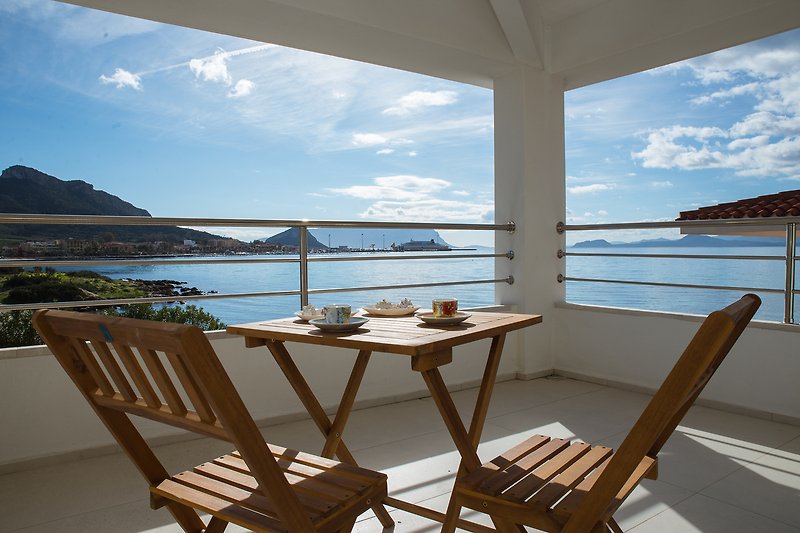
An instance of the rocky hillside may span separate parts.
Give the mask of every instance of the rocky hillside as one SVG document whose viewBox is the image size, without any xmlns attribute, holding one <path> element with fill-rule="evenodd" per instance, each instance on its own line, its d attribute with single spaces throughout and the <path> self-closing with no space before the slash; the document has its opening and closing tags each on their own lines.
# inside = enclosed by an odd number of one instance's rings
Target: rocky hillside
<svg viewBox="0 0 800 533">
<path fill-rule="evenodd" d="M 64 181 L 33 168 L 17 165 L 5 169 L 0 176 L 0 213 L 51 214 L 131 216 L 150 216 L 149 212 L 104 191 L 96 190 L 92 184 L 80 180 Z M 149 242 L 158 241 L 179 242 L 186 239 L 202 242 L 221 237 L 209 233 L 174 227 L 142 226 L 36 225 L 27 224 L 23 225 L 0 225 L 0 244 L 10 244 L 16 242 L 62 239 L 99 239 L 110 235 L 114 240 L 129 242 Z"/>
</svg>

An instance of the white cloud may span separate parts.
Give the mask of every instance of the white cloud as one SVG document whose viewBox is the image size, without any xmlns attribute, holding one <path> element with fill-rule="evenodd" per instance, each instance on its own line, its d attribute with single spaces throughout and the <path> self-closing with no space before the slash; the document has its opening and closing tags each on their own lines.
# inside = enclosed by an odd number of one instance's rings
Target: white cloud
<svg viewBox="0 0 800 533">
<path fill-rule="evenodd" d="M 609 213 L 605 210 L 598 210 L 597 214 L 600 216 L 607 216 L 608 214 Z"/>
<path fill-rule="evenodd" d="M 381 149 L 376 152 L 377 155 L 389 155 L 395 152 L 395 150 L 390 148 L 383 148 L 385 149 Z"/>
<path fill-rule="evenodd" d="M 599 183 L 594 184 L 586 185 L 580 185 L 571 187 L 567 187 L 567 191 L 572 194 L 585 194 L 609 191 L 615 188 L 614 184 Z"/>
<path fill-rule="evenodd" d="M 189 67 L 196 77 L 205 81 L 220 82 L 228 85 L 232 85 L 232 78 L 228 71 L 227 64 L 228 54 L 220 51 L 211 56 L 204 58 L 197 58 L 189 60 Z"/>
<path fill-rule="evenodd" d="M 755 82 L 751 82 L 746 84 L 732 87 L 732 88 L 716 91 L 710 94 L 696 97 L 690 102 L 700 105 L 707 104 L 719 100 L 729 100 L 736 97 L 749 94 L 758 94 L 761 90 L 762 84 Z"/>
<path fill-rule="evenodd" d="M 352 145 L 359 147 L 370 147 L 387 143 L 389 139 L 382 135 L 375 133 L 355 133 L 352 137 Z"/>
<path fill-rule="evenodd" d="M 136 90 L 142 90 L 141 79 L 139 75 L 130 72 L 121 68 L 116 68 L 113 74 L 110 76 L 101 75 L 99 78 L 100 82 L 104 84 L 116 84 L 116 88 L 121 88 L 130 87 Z"/>
<path fill-rule="evenodd" d="M 474 138 L 476 136 L 483 136 L 490 137 L 493 130 L 493 118 L 490 114 L 457 119 L 425 122 L 416 122 L 411 126 L 399 129 L 377 132 L 359 132 L 353 133 L 349 147 L 361 148 L 374 146 L 380 144 L 388 144 L 392 146 L 399 146 L 412 144 L 425 141 L 438 142 L 444 139 Z"/>
<path fill-rule="evenodd" d="M 469 191 L 463 190 L 456 190 L 452 191 L 452 194 L 460 196 L 470 196 L 471 193 Z"/>
<path fill-rule="evenodd" d="M 451 183 L 445 180 L 434 178 L 426 178 L 410 175 L 397 175 L 395 176 L 378 177 L 373 179 L 373 185 L 359 185 L 343 188 L 331 188 L 327 190 L 334 193 L 361 199 L 404 200 L 414 201 L 426 199 L 430 194 L 439 192 L 451 186 Z"/>
<path fill-rule="evenodd" d="M 703 86 L 714 84 L 722 87 L 692 99 L 692 103 L 699 105 L 718 103 L 726 105 L 735 100 L 739 106 L 751 106 L 740 114 L 742 118 L 727 128 L 711 127 L 701 128 L 676 125 L 652 131 L 647 135 L 645 148 L 632 154 L 633 160 L 641 160 L 644 167 L 686 170 L 717 169 L 729 170 L 740 176 L 782 179 L 797 175 L 800 171 L 800 47 L 796 37 L 785 37 L 782 42 L 756 42 L 679 63 L 658 71 L 688 69 Z"/>
<path fill-rule="evenodd" d="M 673 183 L 667 180 L 668 181 L 654 181 L 650 183 L 650 186 L 657 189 L 662 189 L 671 188 L 674 186 Z"/>
<path fill-rule="evenodd" d="M 457 101 L 458 97 L 456 91 L 443 90 L 433 92 L 427 91 L 414 91 L 401 97 L 395 106 L 390 107 L 383 110 L 383 114 L 400 116 L 407 115 L 426 107 L 443 106 L 453 104 Z"/>
<path fill-rule="evenodd" d="M 252 92 L 255 87 L 255 83 L 247 79 L 240 79 L 229 92 L 228 95 L 231 98 L 236 98 L 243 97 L 248 95 Z"/>
<path fill-rule="evenodd" d="M 493 204 L 491 200 L 471 202 L 438 198 L 437 195 L 447 190 L 452 184 L 446 180 L 435 178 L 428 178 L 411 175 L 397 175 L 373 178 L 373 185 L 357 185 L 349 187 L 326 189 L 331 193 L 373 202 L 358 216 L 364 218 L 386 220 L 412 220 L 421 221 L 432 220 L 455 221 L 485 221 L 493 219 Z M 453 194 L 463 195 L 463 191 L 458 191 Z"/>
<path fill-rule="evenodd" d="M 493 220 L 493 203 L 474 203 L 444 200 L 432 198 L 411 203 L 407 202 L 379 201 L 369 206 L 366 210 L 359 214 L 360 218 L 391 221 L 395 220 L 402 221 L 413 220 L 417 221 L 472 222 L 479 221 L 483 222 Z"/>
<path fill-rule="evenodd" d="M 408 157 L 416 157 L 418 154 L 418 152 L 414 150 L 407 152 Z"/>
</svg>

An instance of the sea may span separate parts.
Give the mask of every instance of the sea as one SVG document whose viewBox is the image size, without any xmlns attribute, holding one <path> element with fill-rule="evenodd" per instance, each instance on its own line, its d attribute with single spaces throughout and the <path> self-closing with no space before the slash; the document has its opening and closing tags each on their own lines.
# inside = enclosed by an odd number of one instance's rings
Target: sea
<svg viewBox="0 0 800 533">
<path fill-rule="evenodd" d="M 644 286 L 597 282 L 566 281 L 566 301 L 572 303 L 696 314 L 706 314 L 729 303 L 743 294 L 746 287 L 757 288 L 782 289 L 785 283 L 784 260 L 696 259 L 568 256 L 564 260 L 562 272 L 569 278 L 582 278 L 739 287 L 732 291 Z M 452 258 L 445 252 L 430 252 L 436 259 L 310 262 L 309 267 L 309 287 L 319 289 L 492 279 L 505 277 L 505 273 L 494 274 L 494 258 Z M 198 264 L 172 264 L 170 258 L 157 265 L 83 267 L 116 279 L 175 280 L 205 292 L 232 294 L 297 290 L 299 286 L 299 265 L 295 263 L 236 263 L 237 255 L 220 264 L 201 264 L 202 257 L 197 257 Z M 382 299 L 396 302 L 406 297 L 422 307 L 430 307 L 431 298 L 457 297 L 461 309 L 495 304 L 495 283 L 409 289 L 393 289 L 312 294 L 309 303 L 319 307 L 329 303 L 345 303 L 357 307 L 373 304 Z M 300 308 L 299 295 L 243 298 L 209 299 L 186 302 L 203 308 L 227 324 L 233 324 L 288 316 Z M 647 248 L 613 247 L 613 253 L 658 254 L 710 254 L 730 256 L 752 255 L 782 257 L 783 247 Z M 779 322 L 783 320 L 783 295 L 753 291 L 762 296 L 763 304 L 756 318 Z M 353 253 L 354 258 L 361 255 L 382 255 L 373 253 Z M 403 254 L 382 254 L 399 258 Z M 567 251 L 594 251 L 584 248 Z"/>
</svg>

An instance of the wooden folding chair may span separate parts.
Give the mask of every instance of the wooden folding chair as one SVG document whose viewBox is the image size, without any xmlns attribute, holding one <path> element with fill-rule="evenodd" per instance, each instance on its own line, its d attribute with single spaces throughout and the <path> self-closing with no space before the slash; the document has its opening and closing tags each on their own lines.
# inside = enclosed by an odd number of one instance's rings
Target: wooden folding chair
<svg viewBox="0 0 800 533">
<path fill-rule="evenodd" d="M 521 531 L 519 524 L 550 532 L 577 533 L 622 532 L 612 515 L 643 478 L 655 479 L 657 475 L 657 454 L 693 403 L 749 322 L 761 303 L 756 295 L 749 294 L 724 309 L 711 313 L 705 320 L 676 364 L 616 452 L 610 448 L 536 435 L 492 460 L 457 481 L 454 490 L 455 504 L 491 515 L 499 531 Z M 444 526 L 443 531 L 453 531 L 454 527 L 452 519 Z"/>
<path fill-rule="evenodd" d="M 359 515 L 387 495 L 386 475 L 266 443 L 203 332 L 197 327 L 44 309 L 34 314 L 33 325 L 110 432 L 150 484 L 152 508 L 166 506 L 185 531 L 222 532 L 230 522 L 254 531 L 325 532 L 350 531 Z M 238 450 L 197 466 L 192 470 L 170 476 L 129 418 L 132 414 L 233 443 Z M 212 515 L 207 527 L 195 510 Z"/>
</svg>

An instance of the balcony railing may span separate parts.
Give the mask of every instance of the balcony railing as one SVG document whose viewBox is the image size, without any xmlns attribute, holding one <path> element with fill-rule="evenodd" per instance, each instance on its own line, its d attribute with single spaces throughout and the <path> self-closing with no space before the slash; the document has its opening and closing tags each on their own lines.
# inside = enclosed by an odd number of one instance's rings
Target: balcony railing
<svg viewBox="0 0 800 533">
<path fill-rule="evenodd" d="M 560 221 L 555 229 L 561 234 L 570 231 L 577 231 L 663 229 L 679 229 L 690 230 L 686 233 L 703 234 L 704 230 L 714 234 L 725 232 L 741 234 L 749 229 L 762 231 L 766 228 L 784 232 L 785 239 L 785 252 L 784 256 L 768 255 L 675 254 L 656 254 L 589 252 L 582 252 L 558 250 L 557 254 L 559 258 L 575 257 L 610 257 L 659 259 L 716 260 L 731 260 L 783 261 L 785 273 L 782 288 L 677 283 L 578 277 L 570 277 L 562 273 L 558 275 L 558 282 L 571 281 L 585 283 L 600 283 L 693 289 L 700 289 L 770 293 L 783 294 L 783 323 L 796 324 L 794 315 L 795 297 L 799 291 L 795 287 L 797 262 L 796 237 L 800 217 L 719 220 L 707 220 L 594 224 L 566 224 Z"/>
<path fill-rule="evenodd" d="M 308 304 L 310 295 L 331 293 L 462 285 L 513 283 L 513 276 L 486 279 L 454 280 L 422 283 L 318 288 L 309 288 L 309 263 L 341 261 L 379 261 L 432 260 L 441 259 L 441 256 L 407 253 L 394 253 L 389 255 L 343 256 L 315 256 L 309 254 L 308 239 L 308 228 L 406 229 L 464 230 L 514 232 L 515 226 L 513 222 L 502 224 L 438 223 L 342 221 L 306 220 L 191 218 L 26 214 L 0 214 L 0 224 L 94 225 L 107 226 L 158 226 L 244 228 L 301 228 L 297 257 L 248 257 L 221 259 L 206 258 L 190 259 L 165 258 L 80 260 L 66 259 L 0 259 L 0 268 L 66 267 L 146 265 L 211 264 L 260 263 L 266 264 L 295 263 L 299 265 L 298 289 L 294 290 L 149 297 L 19 304 L 0 304 L 0 312 L 46 308 L 100 307 L 143 303 L 147 304 L 197 300 L 287 296 L 299 296 L 301 306 Z M 513 250 L 502 253 L 447 253 L 447 259 L 496 258 L 513 259 Z"/>
</svg>

